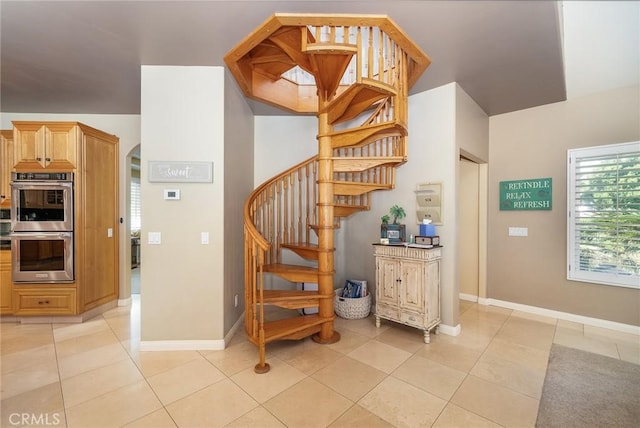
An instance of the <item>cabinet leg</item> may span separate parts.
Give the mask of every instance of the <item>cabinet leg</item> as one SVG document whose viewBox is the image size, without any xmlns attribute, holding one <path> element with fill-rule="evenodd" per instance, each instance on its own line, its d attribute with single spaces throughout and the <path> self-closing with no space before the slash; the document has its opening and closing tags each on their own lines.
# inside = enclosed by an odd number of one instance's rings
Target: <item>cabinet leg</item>
<svg viewBox="0 0 640 428">
<path fill-rule="evenodd" d="M 430 342 L 430 331 L 428 330 L 424 330 L 424 342 L 427 344 L 431 343 Z"/>
<path fill-rule="evenodd" d="M 435 327 L 434 332 L 435 335 L 439 335 L 440 331 L 440 329 L 439 325 Z"/>
<path fill-rule="evenodd" d="M 380 318 L 379 316 L 375 316 L 375 323 L 377 328 L 381 327 L 380 326 Z"/>
</svg>

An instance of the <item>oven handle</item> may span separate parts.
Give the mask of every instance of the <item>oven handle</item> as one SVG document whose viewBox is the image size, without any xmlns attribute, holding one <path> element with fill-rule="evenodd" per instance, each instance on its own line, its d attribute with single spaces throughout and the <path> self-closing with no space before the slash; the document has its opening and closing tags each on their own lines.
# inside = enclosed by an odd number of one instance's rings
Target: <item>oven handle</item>
<svg viewBox="0 0 640 428">
<path fill-rule="evenodd" d="M 40 239 L 53 238 L 57 237 L 63 239 L 72 237 L 72 232 L 64 231 L 60 232 L 12 232 L 8 235 L 12 239 Z"/>
</svg>

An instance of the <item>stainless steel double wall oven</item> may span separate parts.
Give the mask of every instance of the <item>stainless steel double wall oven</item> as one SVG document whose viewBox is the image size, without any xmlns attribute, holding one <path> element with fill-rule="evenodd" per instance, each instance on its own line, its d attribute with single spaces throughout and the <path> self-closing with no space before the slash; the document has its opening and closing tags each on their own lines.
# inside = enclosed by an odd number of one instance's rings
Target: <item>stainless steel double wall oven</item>
<svg viewBox="0 0 640 428">
<path fill-rule="evenodd" d="M 73 173 L 67 172 L 12 172 L 11 191 L 11 207 L 10 214 L 11 226 L 12 276 L 13 282 L 42 283 L 73 282 L 74 278 L 74 222 Z"/>
</svg>

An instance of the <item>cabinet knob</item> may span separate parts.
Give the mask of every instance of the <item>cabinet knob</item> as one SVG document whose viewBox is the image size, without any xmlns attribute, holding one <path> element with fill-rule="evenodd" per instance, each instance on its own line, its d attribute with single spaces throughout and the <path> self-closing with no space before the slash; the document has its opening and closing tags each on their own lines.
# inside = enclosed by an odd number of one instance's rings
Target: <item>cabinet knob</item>
<svg viewBox="0 0 640 428">
<path fill-rule="evenodd" d="M 38 161 L 41 161 L 43 159 L 40 157 L 36 157 L 37 162 Z"/>
<path fill-rule="evenodd" d="M 44 161 L 50 162 L 51 160 L 52 159 L 48 157 L 44 159 L 46 160 Z"/>
</svg>

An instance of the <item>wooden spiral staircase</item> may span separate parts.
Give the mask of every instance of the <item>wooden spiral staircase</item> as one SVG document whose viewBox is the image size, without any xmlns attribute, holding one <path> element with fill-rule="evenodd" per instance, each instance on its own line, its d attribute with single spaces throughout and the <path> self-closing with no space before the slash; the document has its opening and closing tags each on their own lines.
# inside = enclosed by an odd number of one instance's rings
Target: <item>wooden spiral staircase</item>
<svg viewBox="0 0 640 428">
<path fill-rule="evenodd" d="M 274 14 L 228 53 L 224 60 L 246 96 L 300 114 L 315 114 L 318 119 L 318 155 L 308 159 L 272 178 L 255 189 L 246 201 L 244 211 L 245 237 L 245 327 L 248 338 L 259 347 L 259 362 L 254 369 L 258 373 L 268 372 L 269 366 L 265 360 L 265 344 L 278 340 L 311 337 L 318 343 L 333 343 L 341 337 L 334 329 L 334 229 L 339 226 L 341 218 L 370 208 L 369 192 L 393 188 L 395 184 L 395 169 L 407 160 L 407 106 L 408 90 L 430 63 L 429 58 L 385 15 L 361 15 Z M 294 309 L 317 307 L 318 313 L 271 321 L 265 320 L 265 305 Z M 317 283 L 317 291 L 281 289 L 269 285 L 268 276 L 280 277 L 291 283 Z M 287 252 L 296 254 L 306 261 L 303 265 L 286 263 Z"/>
</svg>

